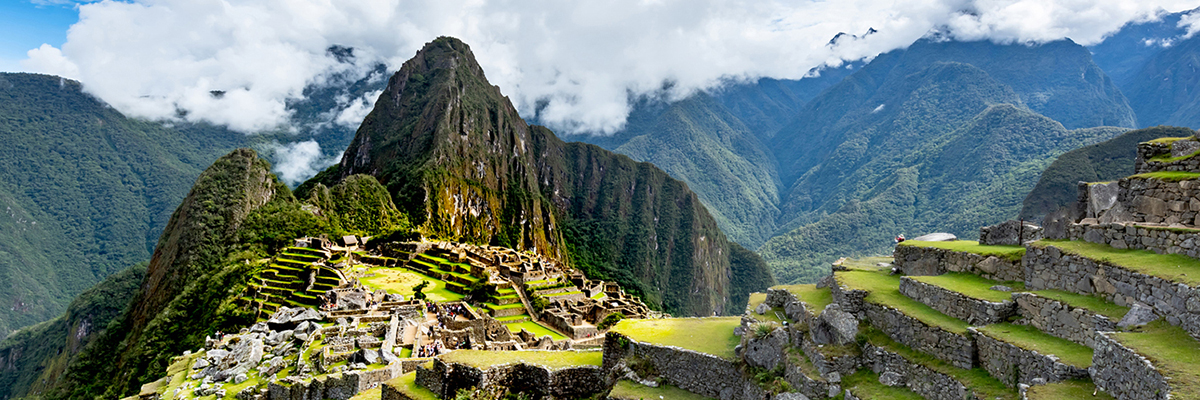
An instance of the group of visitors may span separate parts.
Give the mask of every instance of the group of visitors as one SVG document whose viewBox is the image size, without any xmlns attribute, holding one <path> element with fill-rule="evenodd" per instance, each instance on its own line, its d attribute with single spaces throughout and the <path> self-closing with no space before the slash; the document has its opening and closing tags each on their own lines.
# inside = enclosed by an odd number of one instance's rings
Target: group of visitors
<svg viewBox="0 0 1200 400">
<path fill-rule="evenodd" d="M 421 346 L 417 348 L 416 355 L 417 358 L 432 357 L 436 356 L 441 353 L 444 349 L 443 345 L 440 339 L 439 339 L 430 344 Z"/>
</svg>

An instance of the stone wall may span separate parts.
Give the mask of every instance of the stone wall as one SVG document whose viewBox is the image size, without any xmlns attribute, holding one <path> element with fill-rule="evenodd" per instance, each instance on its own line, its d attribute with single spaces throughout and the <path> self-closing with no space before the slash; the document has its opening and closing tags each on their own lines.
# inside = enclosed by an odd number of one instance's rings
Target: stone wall
<svg viewBox="0 0 1200 400">
<path fill-rule="evenodd" d="M 1046 246 L 1027 246 L 1026 260 L 1027 288 L 1032 290 L 1045 289 L 1058 289 L 1083 294 L 1096 294 L 1116 304 L 1129 307 L 1136 302 L 1144 303 L 1152 307 L 1157 314 L 1164 316 L 1168 322 L 1181 327 L 1194 337 L 1200 337 L 1200 287 L 1193 288 L 1181 283 L 1173 283 L 1160 278 L 1130 271 L 1115 265 L 1065 253 L 1050 244 Z"/>
<path fill-rule="evenodd" d="M 1068 227 L 1067 238 L 1071 240 L 1085 240 L 1089 242 L 1108 245 L 1118 249 L 1124 249 L 1128 248 L 1146 250 L 1161 254 L 1181 254 L 1200 259 L 1200 231 L 1188 232 L 1181 230 L 1172 230 L 1164 228 L 1140 227 L 1132 224 L 1112 223 L 1101 223 L 1099 224 L 1072 224 Z"/>
<path fill-rule="evenodd" d="M 1023 270 L 1019 261 L 1010 261 L 996 256 L 984 256 L 972 253 L 954 251 L 936 248 L 902 244 L 896 246 L 893 255 L 895 265 L 901 269 L 905 275 L 921 276 L 926 275 L 938 275 L 948 272 L 966 272 L 976 274 L 992 280 L 1005 281 L 1017 281 L 1024 280 Z"/>
<path fill-rule="evenodd" d="M 805 360 L 789 360 L 785 368 L 784 378 L 795 390 L 808 397 L 818 399 L 827 397 L 831 390 L 835 393 L 840 389 L 840 385 L 829 382 L 822 377 L 810 377 L 804 373 L 800 364 Z"/>
<path fill-rule="evenodd" d="M 667 383 L 696 394 L 723 400 L 759 400 L 767 398 L 767 393 L 749 379 L 745 377 L 733 361 L 714 356 L 672 346 L 657 345 L 635 341 L 615 332 L 608 332 L 606 336 L 603 359 L 603 363 L 605 371 L 612 371 L 625 358 L 631 356 L 643 357 L 653 365 L 661 378 L 665 379 Z"/>
<path fill-rule="evenodd" d="M 876 374 L 894 373 L 899 375 L 904 385 L 914 392 L 929 400 L 952 400 L 975 399 L 972 391 L 963 384 L 950 376 L 909 361 L 900 355 L 866 343 L 863 350 L 864 363 L 872 369 Z"/>
<path fill-rule="evenodd" d="M 1137 157 L 1135 163 L 1135 173 L 1142 173 L 1160 171 L 1200 171 L 1200 158 L 1194 157 L 1172 162 L 1159 162 L 1149 161 L 1150 158 L 1163 155 L 1173 157 L 1177 157 L 1195 153 L 1198 143 L 1194 140 L 1181 140 L 1173 143 L 1153 143 L 1149 142 L 1139 143 L 1137 149 Z"/>
<path fill-rule="evenodd" d="M 368 371 L 356 371 L 317 377 L 308 382 L 291 384 L 272 382 L 268 384 L 267 400 L 300 400 L 323 399 L 346 400 L 361 392 L 375 387 L 400 375 L 402 370 L 402 365 L 398 363 L 380 369 Z"/>
<path fill-rule="evenodd" d="M 558 369 L 551 369 L 543 366 L 520 363 L 512 363 L 495 366 L 482 370 L 473 366 L 457 363 L 447 363 L 437 358 L 432 369 L 417 369 L 417 384 L 429 389 L 442 398 L 451 398 L 461 389 L 477 388 L 504 387 L 511 391 L 529 394 L 533 399 L 550 398 L 587 398 L 607 388 L 604 371 L 599 366 L 576 366 Z"/>
<path fill-rule="evenodd" d="M 893 308 L 866 302 L 866 315 L 871 324 L 897 342 L 906 345 L 915 350 L 923 352 L 961 368 L 969 369 L 974 367 L 976 360 L 976 347 L 974 341 L 970 337 L 949 332 L 936 327 L 932 327 Z"/>
<path fill-rule="evenodd" d="M 929 306 L 949 316 L 964 320 L 974 325 L 985 325 L 1000 322 L 1017 313 L 1015 303 L 1010 300 L 995 302 L 972 298 L 957 292 L 934 285 L 924 283 L 909 277 L 901 277 L 899 291 L 906 296 Z"/>
<path fill-rule="evenodd" d="M 859 290 L 848 289 L 841 287 L 840 282 L 830 285 L 832 299 L 834 303 L 839 304 L 843 311 L 853 314 L 861 321 L 865 318 L 866 303 L 864 299 L 869 293 L 865 291 Z"/>
<path fill-rule="evenodd" d="M 791 321 L 799 324 L 808 325 L 812 318 L 816 317 L 820 310 L 813 310 L 811 306 L 799 299 L 789 291 L 782 289 L 768 289 L 767 293 L 767 297 L 764 303 L 771 307 L 782 307 L 786 315 Z"/>
<path fill-rule="evenodd" d="M 1165 377 L 1145 358 L 1111 338 L 1105 333 L 1101 332 L 1094 338 L 1097 345 L 1091 369 L 1091 377 L 1095 384 L 1117 399 L 1168 399 L 1170 390 Z"/>
<path fill-rule="evenodd" d="M 1128 221 L 1149 223 L 1180 224 L 1188 226 L 1196 226 L 1198 211 L 1200 211 L 1200 180 L 1187 180 L 1176 182 L 1169 182 L 1157 179 L 1135 178 L 1124 178 L 1119 181 L 1118 201 L 1128 213 Z"/>
<path fill-rule="evenodd" d="M 1116 323 L 1107 317 L 1082 308 L 1072 307 L 1062 302 L 1030 293 L 1017 293 L 1013 295 L 1016 301 L 1018 312 L 1028 324 L 1050 335 L 1085 345 L 1094 349 L 1096 345 L 1094 340 L 1096 331 L 1117 331 Z"/>
<path fill-rule="evenodd" d="M 1034 385 L 1036 380 L 1040 380 L 1044 383 L 1051 383 L 1071 379 L 1083 379 L 1088 377 L 1088 370 L 1061 363 L 1057 357 L 1050 355 L 1044 355 L 1035 351 L 1027 350 L 988 336 L 972 328 L 978 349 L 980 364 L 989 374 L 1011 387 L 1015 387 L 1019 384 Z"/>
</svg>

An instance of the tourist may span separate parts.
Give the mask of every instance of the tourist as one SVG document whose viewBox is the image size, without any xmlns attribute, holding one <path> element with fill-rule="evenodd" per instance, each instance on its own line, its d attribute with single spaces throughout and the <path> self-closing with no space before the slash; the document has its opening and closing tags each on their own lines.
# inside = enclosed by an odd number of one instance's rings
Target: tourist
<svg viewBox="0 0 1200 400">
<path fill-rule="evenodd" d="M 896 243 L 900 243 L 906 240 L 903 234 L 900 234 L 894 239 Z"/>
</svg>

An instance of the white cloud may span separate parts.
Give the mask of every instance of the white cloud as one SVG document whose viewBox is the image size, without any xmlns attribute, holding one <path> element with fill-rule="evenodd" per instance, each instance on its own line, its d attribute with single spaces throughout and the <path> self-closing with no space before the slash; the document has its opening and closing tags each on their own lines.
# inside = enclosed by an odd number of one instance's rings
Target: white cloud
<svg viewBox="0 0 1200 400">
<path fill-rule="evenodd" d="M 72 27 L 61 50 L 46 45 L 30 51 L 26 69 L 68 75 L 83 81 L 87 89 L 126 113 L 149 118 L 176 118 L 182 110 L 187 120 L 206 120 L 249 132 L 272 128 L 286 120 L 285 99 L 298 97 L 305 86 L 347 70 L 364 71 L 379 60 L 396 69 L 425 43 L 440 35 L 455 36 L 470 44 L 493 84 L 498 84 L 525 116 L 543 101 L 542 121 L 566 130 L 611 132 L 623 126 L 629 95 L 661 93 L 665 82 L 671 83 L 665 95 L 673 99 L 726 81 L 760 77 L 799 78 L 815 66 L 863 58 L 906 46 L 935 28 L 948 29 L 954 37 L 967 40 L 988 39 L 1004 42 L 1041 42 L 1068 37 L 1083 44 L 1095 43 L 1128 21 L 1153 19 L 1164 9 L 1175 11 L 1196 7 L 1200 0 L 908 0 L 770 1 L 666 0 L 618 0 L 603 2 L 472 0 L 461 2 L 392 0 L 331 1 L 325 0 L 134 0 L 130 2 L 107 1 L 80 5 L 81 21 Z M 339 63 L 324 51 L 333 44 L 356 48 L 357 64 Z M 352 99 L 338 117 L 339 124 L 365 114 L 362 99 Z M 836 33 L 862 34 L 872 27 L 880 32 L 826 46 Z M 225 91 L 219 99 L 211 92 Z"/>
<path fill-rule="evenodd" d="M 382 90 L 370 92 L 344 106 L 345 107 L 334 120 L 335 123 L 349 128 L 356 129 L 367 115 L 372 110 L 377 99 L 382 94 Z"/>
<path fill-rule="evenodd" d="M 275 172 L 280 179 L 292 186 L 296 185 L 313 176 L 321 170 L 338 161 L 336 157 L 331 158 L 323 156 L 319 145 L 315 140 L 284 144 L 274 143 L 269 146 Z"/>
</svg>

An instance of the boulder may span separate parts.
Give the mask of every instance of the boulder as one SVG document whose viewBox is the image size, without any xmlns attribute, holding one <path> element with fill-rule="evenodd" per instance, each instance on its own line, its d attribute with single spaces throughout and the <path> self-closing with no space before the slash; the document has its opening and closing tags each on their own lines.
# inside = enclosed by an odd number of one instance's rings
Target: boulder
<svg viewBox="0 0 1200 400">
<path fill-rule="evenodd" d="M 988 288 L 991 290 L 1006 292 L 1012 292 L 1013 290 L 1012 288 L 1007 286 L 1001 285 L 995 285 Z"/>
<path fill-rule="evenodd" d="M 1135 302 L 1132 306 L 1130 310 L 1118 323 L 1118 327 L 1125 328 L 1136 326 L 1144 325 L 1159 318 L 1159 317 L 1154 311 L 1152 307 L 1140 302 Z"/>
<path fill-rule="evenodd" d="M 321 313 L 314 309 L 305 307 L 301 309 L 301 311 L 290 317 L 290 322 L 297 324 L 304 322 L 311 321 L 318 321 L 324 319 L 324 317 Z"/>
<path fill-rule="evenodd" d="M 204 358 L 200 358 L 198 359 L 197 359 L 192 368 L 195 369 L 203 369 L 208 366 L 209 366 L 209 362 Z"/>
<path fill-rule="evenodd" d="M 235 384 L 239 384 L 244 382 L 248 380 L 248 376 L 244 373 L 237 375 L 233 377 L 233 383 Z"/>
<path fill-rule="evenodd" d="M 381 358 L 385 364 L 390 364 L 402 361 L 402 360 L 391 351 L 382 351 L 381 349 L 380 354 Z"/>
<path fill-rule="evenodd" d="M 1029 222 L 1024 222 L 1016 220 L 1009 220 L 997 224 L 980 228 L 980 236 L 979 243 L 985 245 L 1018 245 L 1042 239 L 1042 228 Z"/>
<path fill-rule="evenodd" d="M 270 331 L 270 330 L 266 322 L 257 322 L 250 328 L 250 332 L 262 333 L 266 333 Z"/>
<path fill-rule="evenodd" d="M 905 386 L 905 381 L 903 376 L 893 371 L 886 371 L 880 375 L 879 380 L 880 383 L 886 386 L 892 387 Z"/>
<path fill-rule="evenodd" d="M 1132 221 L 1134 217 L 1121 203 L 1117 203 L 1103 214 L 1099 217 L 1098 223 L 1112 223 Z"/>
<path fill-rule="evenodd" d="M 744 359 L 750 365 L 770 370 L 774 369 L 779 363 L 784 362 L 785 352 L 789 343 L 787 332 L 781 328 L 777 328 L 765 337 L 749 339 L 744 348 Z"/>
<path fill-rule="evenodd" d="M 1087 184 L 1087 213 L 1086 217 L 1097 218 L 1101 217 L 1117 203 L 1119 191 L 1119 186 L 1117 182 L 1105 182 L 1103 183 L 1093 183 Z"/>
<path fill-rule="evenodd" d="M 291 318 L 300 313 L 302 309 L 298 307 L 296 308 L 282 307 L 274 313 L 267 322 L 267 326 L 271 329 L 276 330 L 282 329 L 282 327 L 291 327 Z"/>
<path fill-rule="evenodd" d="M 817 318 L 813 320 L 810 329 L 813 340 L 819 344 L 829 344 L 842 345 L 854 342 L 856 336 L 858 332 L 858 321 L 853 314 L 848 313 L 842 310 L 839 304 L 833 302 L 825 308 Z"/>
<path fill-rule="evenodd" d="M 803 394 L 798 392 L 787 392 L 785 393 L 781 393 L 773 397 L 773 400 L 808 400 L 810 399 Z"/>
<path fill-rule="evenodd" d="M 953 241 L 958 239 L 955 235 L 948 233 L 931 233 L 928 234 L 909 239 L 907 240 L 918 241 Z"/>
<path fill-rule="evenodd" d="M 355 363 L 360 363 L 368 365 L 378 363 L 380 360 L 380 355 L 378 350 L 368 349 L 361 349 L 348 357 L 348 362 L 352 364 Z"/>
<path fill-rule="evenodd" d="M 1066 208 L 1058 208 L 1060 209 L 1047 214 L 1042 221 L 1043 233 L 1043 238 L 1056 240 L 1067 238 L 1067 226 L 1074 221 L 1070 216 L 1070 211 Z"/>
<path fill-rule="evenodd" d="M 760 315 L 761 315 L 767 312 L 771 309 L 768 305 L 764 303 L 760 303 L 759 305 L 755 307 L 754 312 Z"/>
</svg>

